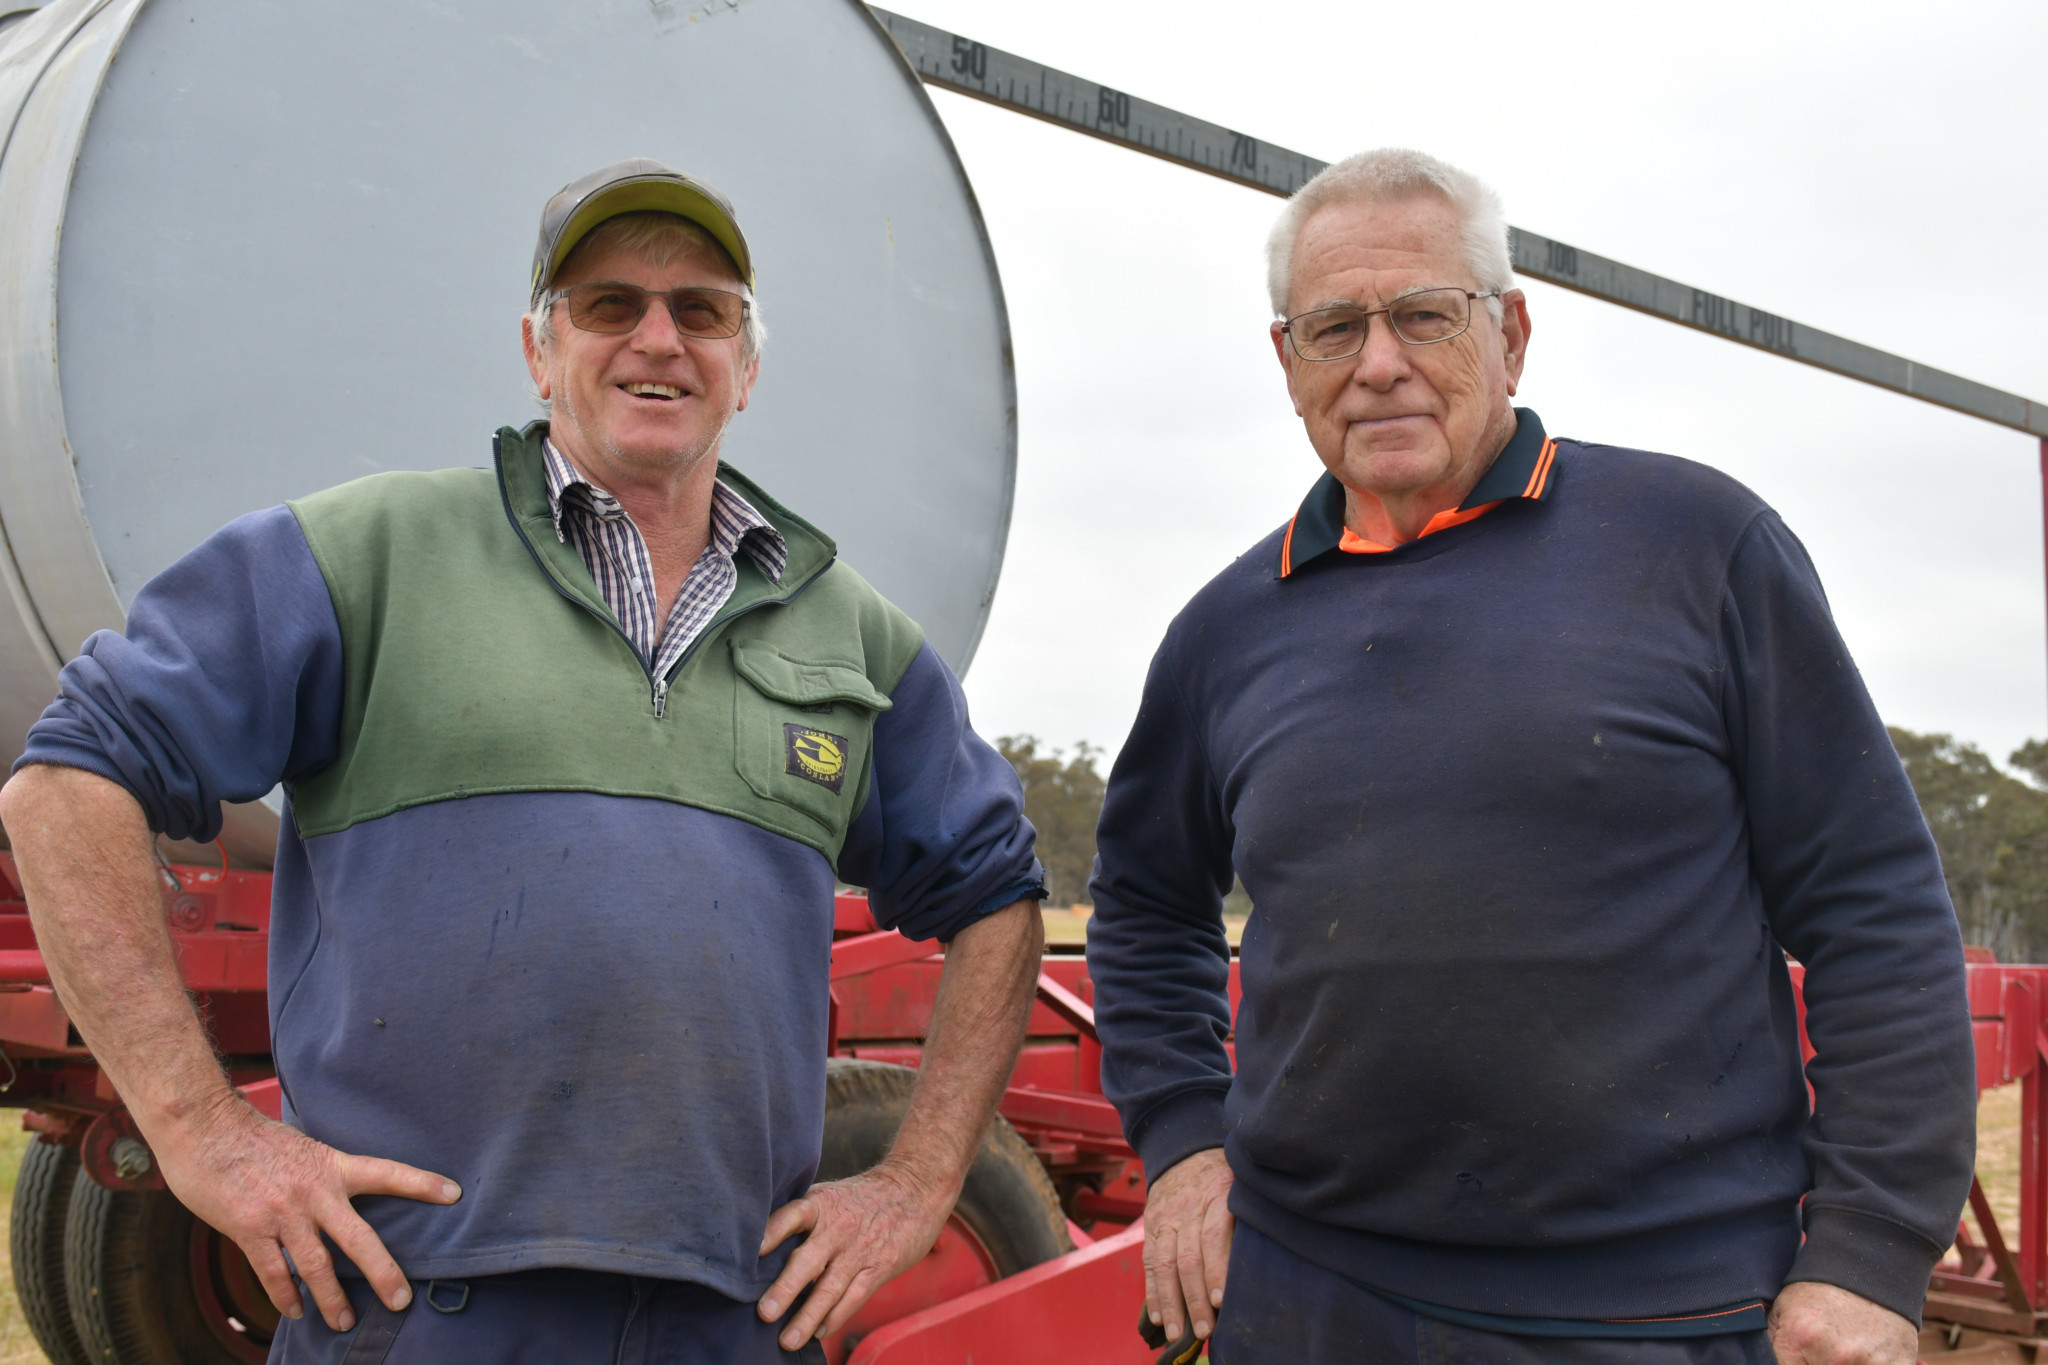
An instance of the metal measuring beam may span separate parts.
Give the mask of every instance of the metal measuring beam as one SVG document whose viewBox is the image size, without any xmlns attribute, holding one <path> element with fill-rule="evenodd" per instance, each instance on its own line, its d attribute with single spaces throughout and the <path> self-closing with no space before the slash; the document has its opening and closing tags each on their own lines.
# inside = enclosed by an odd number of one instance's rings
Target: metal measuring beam
<svg viewBox="0 0 2048 1365">
<path fill-rule="evenodd" d="M 879 8 L 873 11 L 926 84 L 936 85 L 1270 194 L 1289 196 L 1327 163 L 988 46 Z M 2048 440 L 2048 405 L 1911 361 L 1721 296 L 1682 284 L 1524 229 L 1509 229 L 1513 266 L 1520 273 L 1731 341 Z M 2048 470 L 2048 445 L 2043 446 L 2044 470 Z"/>
</svg>

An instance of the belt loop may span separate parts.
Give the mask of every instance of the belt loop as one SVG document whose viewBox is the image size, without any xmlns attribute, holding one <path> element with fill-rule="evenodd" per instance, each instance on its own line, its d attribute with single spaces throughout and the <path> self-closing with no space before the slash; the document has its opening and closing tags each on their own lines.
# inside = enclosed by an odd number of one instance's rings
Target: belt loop
<svg viewBox="0 0 2048 1365">
<path fill-rule="evenodd" d="M 460 1289 L 460 1296 L 451 1304 L 445 1304 L 436 1296 L 437 1290 L 443 1287 L 443 1282 L 431 1279 L 427 1284 L 423 1296 L 426 1302 L 437 1312 L 444 1314 L 454 1314 L 462 1312 L 466 1307 L 470 1294 L 471 1285 L 466 1282 L 448 1282 L 446 1286 L 449 1290 Z"/>
</svg>

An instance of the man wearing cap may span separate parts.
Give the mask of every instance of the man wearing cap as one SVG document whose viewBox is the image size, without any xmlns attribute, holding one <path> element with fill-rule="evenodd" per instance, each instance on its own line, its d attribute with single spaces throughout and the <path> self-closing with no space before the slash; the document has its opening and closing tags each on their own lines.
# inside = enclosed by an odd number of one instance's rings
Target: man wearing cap
<svg viewBox="0 0 2048 1365">
<path fill-rule="evenodd" d="M 1920 809 L 1798 540 L 1755 494 L 1699 463 L 1549 435 L 1533 409 L 1514 406 L 1532 333 L 1499 199 L 1471 175 L 1420 153 L 1389 148 L 1333 164 L 1294 195 L 1268 242 L 1273 345 L 1321 473 L 1292 517 L 1203 588 L 1168 629 L 1105 795 L 1088 951 L 1109 1096 L 1150 1177 L 1145 1223 L 1149 1309 L 1164 1328 L 1210 1333 L 1215 1365 L 1355 1361 L 1392 1365 L 1909 1365 L 1931 1270 L 1952 1240 L 1971 1178 L 1974 1065 L 1959 930 Z M 1256 906 L 1242 934 L 1236 1018 L 1221 901 L 1237 875 Z M 1802 964 L 1812 1061 L 1804 1069 L 1789 954 Z"/>
<path fill-rule="evenodd" d="M 173 1193 L 240 1244 L 281 1311 L 272 1361 L 766 1361 L 804 1352 L 933 1245 L 1014 1061 L 1036 972 L 1042 880 L 1014 773 L 968 726 L 960 686 L 911 621 L 835 558 L 831 539 L 716 458 L 723 431 L 751 394 L 762 340 L 747 244 L 721 195 L 656 163 L 634 160 L 571 183 L 545 207 L 524 350 L 547 420 L 498 432 L 492 469 L 378 475 L 234 521 L 138 594 L 124 634 L 98 633 L 71 665 L 0 800 L 44 954 L 72 1017 L 141 1127 Z M 220 800 L 251 800 L 281 781 L 289 797 L 276 863 L 270 970 L 272 1041 L 288 1122 L 264 1120 L 231 1090 L 180 985 L 163 923 L 150 837 L 213 838 Z M 892 1154 L 868 1175 L 810 1188 L 819 1157 L 834 877 L 867 887 L 879 921 L 950 945 L 918 1090 Z"/>
</svg>

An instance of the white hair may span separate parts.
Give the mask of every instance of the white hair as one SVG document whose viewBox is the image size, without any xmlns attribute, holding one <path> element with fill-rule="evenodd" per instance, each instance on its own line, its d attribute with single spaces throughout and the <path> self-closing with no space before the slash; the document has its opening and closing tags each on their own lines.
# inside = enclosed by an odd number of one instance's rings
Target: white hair
<svg viewBox="0 0 2048 1365">
<path fill-rule="evenodd" d="M 1449 202 L 1459 220 L 1467 264 L 1482 291 L 1506 291 L 1514 287 L 1507 226 L 1499 196 L 1472 174 L 1421 152 L 1395 147 L 1360 153 L 1330 165 L 1297 190 L 1286 203 L 1268 238 L 1268 287 L 1275 316 L 1286 316 L 1295 248 L 1302 228 L 1315 213 L 1335 203 L 1386 202 L 1435 193 Z M 1485 300 L 1494 318 L 1502 315 L 1498 298 Z"/>
<path fill-rule="evenodd" d="M 696 222 L 668 212 L 638 211 L 612 217 L 583 238 L 555 273 L 558 277 L 578 255 L 590 250 L 617 249 L 640 255 L 658 268 L 685 256 L 708 253 L 731 267 L 731 256 L 709 231 Z M 749 305 L 741 333 L 743 360 L 760 354 L 768 335 L 753 290 L 742 281 L 738 290 Z M 544 345 L 554 340 L 554 304 L 561 294 L 551 288 L 534 301 L 526 316 L 538 342 Z"/>
</svg>

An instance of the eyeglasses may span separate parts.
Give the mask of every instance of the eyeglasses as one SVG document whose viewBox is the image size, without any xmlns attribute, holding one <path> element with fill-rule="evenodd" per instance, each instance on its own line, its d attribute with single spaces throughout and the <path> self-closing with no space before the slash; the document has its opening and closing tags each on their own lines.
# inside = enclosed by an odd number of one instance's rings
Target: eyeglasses
<svg viewBox="0 0 2048 1365">
<path fill-rule="evenodd" d="M 1289 337 L 1296 354 L 1306 361 L 1333 361 L 1355 356 L 1362 351 L 1373 315 L 1385 314 L 1395 335 L 1407 344 L 1421 346 L 1451 340 L 1470 329 L 1472 300 L 1501 297 L 1503 290 L 1479 292 L 1453 288 L 1434 288 L 1402 295 L 1383 308 L 1369 310 L 1347 305 L 1312 310 L 1286 320 L 1280 327 Z"/>
<path fill-rule="evenodd" d="M 684 336 L 707 339 L 729 338 L 739 333 L 750 310 L 750 303 L 740 295 L 708 288 L 684 287 L 661 293 L 620 282 L 589 282 L 575 284 L 553 293 L 549 301 L 567 299 L 570 322 L 581 331 L 602 334 L 625 334 L 636 330 L 652 300 L 664 300 L 678 333 Z"/>
</svg>

